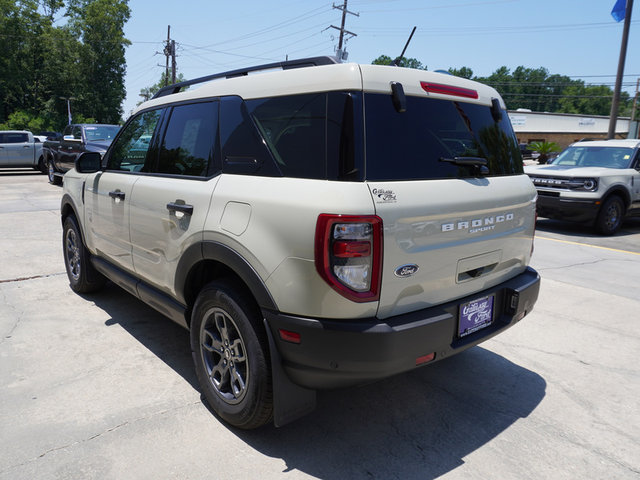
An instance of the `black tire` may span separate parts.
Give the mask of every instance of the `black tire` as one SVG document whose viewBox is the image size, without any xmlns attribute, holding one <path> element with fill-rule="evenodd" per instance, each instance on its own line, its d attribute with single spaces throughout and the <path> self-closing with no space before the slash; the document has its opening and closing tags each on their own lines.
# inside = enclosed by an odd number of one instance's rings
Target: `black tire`
<svg viewBox="0 0 640 480">
<path fill-rule="evenodd" d="M 102 288 L 105 282 L 105 277 L 100 274 L 90 262 L 90 255 L 83 242 L 82 236 L 75 217 L 71 215 L 64 220 L 63 227 L 63 252 L 65 265 L 71 288 L 78 293 L 88 293 L 97 291 Z"/>
<path fill-rule="evenodd" d="M 48 171 L 47 165 L 45 161 L 43 156 L 42 155 L 39 159 L 37 167 L 34 167 L 35 170 L 39 171 L 43 174 L 47 174 L 47 169 Z"/>
<path fill-rule="evenodd" d="M 60 177 L 56 176 L 55 173 L 56 171 L 52 161 L 50 159 L 47 163 L 47 171 L 49 182 L 54 185 L 60 185 L 61 181 Z"/>
<path fill-rule="evenodd" d="M 596 228 L 598 232 L 604 235 L 613 235 L 618 231 L 622 223 L 625 211 L 624 203 L 619 196 L 610 196 L 603 204 L 600 209 L 596 222 Z"/>
<path fill-rule="evenodd" d="M 273 397 L 267 338 L 257 305 L 247 293 L 232 281 L 222 280 L 210 283 L 204 287 L 198 296 L 193 310 L 190 328 L 191 346 L 197 376 L 204 396 L 208 404 L 224 421 L 238 428 L 249 429 L 260 427 L 271 420 L 273 412 Z"/>
</svg>

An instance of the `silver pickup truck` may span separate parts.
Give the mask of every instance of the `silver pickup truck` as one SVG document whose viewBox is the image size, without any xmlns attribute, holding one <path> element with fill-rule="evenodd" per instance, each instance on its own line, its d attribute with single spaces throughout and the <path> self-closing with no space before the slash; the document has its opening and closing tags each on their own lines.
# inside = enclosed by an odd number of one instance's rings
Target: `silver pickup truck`
<svg viewBox="0 0 640 480">
<path fill-rule="evenodd" d="M 42 149 L 42 144 L 39 139 L 35 138 L 31 132 L 27 131 L 0 131 L 0 167 L 20 168 L 25 167 L 31 167 L 44 173 L 45 171 Z"/>
</svg>

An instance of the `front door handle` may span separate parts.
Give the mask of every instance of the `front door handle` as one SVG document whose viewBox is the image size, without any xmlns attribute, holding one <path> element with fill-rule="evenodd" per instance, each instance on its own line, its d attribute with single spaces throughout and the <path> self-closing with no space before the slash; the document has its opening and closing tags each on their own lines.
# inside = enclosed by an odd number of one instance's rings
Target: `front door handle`
<svg viewBox="0 0 640 480">
<path fill-rule="evenodd" d="M 109 194 L 110 197 L 117 200 L 121 200 L 121 201 L 125 199 L 125 192 L 119 191 L 121 190 L 117 190 L 115 191 L 110 191 Z"/>
<path fill-rule="evenodd" d="M 180 212 L 184 214 L 192 216 L 193 212 L 193 205 L 185 204 L 172 203 L 174 202 L 166 204 L 166 208 L 171 212 Z"/>
</svg>

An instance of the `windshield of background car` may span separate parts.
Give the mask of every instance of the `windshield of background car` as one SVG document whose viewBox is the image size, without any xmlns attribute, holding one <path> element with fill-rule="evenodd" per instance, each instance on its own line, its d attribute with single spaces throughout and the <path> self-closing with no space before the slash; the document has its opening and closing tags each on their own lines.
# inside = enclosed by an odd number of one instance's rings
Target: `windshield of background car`
<svg viewBox="0 0 640 480">
<path fill-rule="evenodd" d="M 502 112 L 501 119 L 495 122 L 490 107 L 464 102 L 407 96 L 406 112 L 398 113 L 394 107 L 391 95 L 379 94 L 365 94 L 366 180 L 384 181 L 422 179 L 468 178 L 477 176 L 478 166 L 462 166 L 440 160 L 461 157 L 475 157 L 487 160 L 488 172 L 482 176 L 500 176 L 523 174 L 523 164 L 519 146 L 506 112 Z"/>
<path fill-rule="evenodd" d="M 554 165 L 563 165 L 579 167 L 601 167 L 621 169 L 629 168 L 633 157 L 633 149 L 624 147 L 585 146 L 572 146 L 563 151 L 553 162 Z"/>
<path fill-rule="evenodd" d="M 119 126 L 101 125 L 97 125 L 95 126 L 89 126 L 85 127 L 85 134 L 88 141 L 109 140 L 113 140 L 118 132 L 120 128 Z"/>
</svg>

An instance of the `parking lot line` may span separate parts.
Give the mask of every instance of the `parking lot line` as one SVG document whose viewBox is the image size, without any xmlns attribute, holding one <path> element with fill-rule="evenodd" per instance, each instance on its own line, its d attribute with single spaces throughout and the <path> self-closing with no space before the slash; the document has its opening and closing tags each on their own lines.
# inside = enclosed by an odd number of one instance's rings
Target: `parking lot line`
<svg viewBox="0 0 640 480">
<path fill-rule="evenodd" d="M 606 250 L 621 253 L 625 253 L 640 256 L 640 253 L 631 251 L 612 248 L 594 245 L 583 243 L 564 240 L 541 236 L 536 235 L 535 238 L 537 239 L 548 240 L 566 244 L 583 246 L 598 249 Z"/>
</svg>

